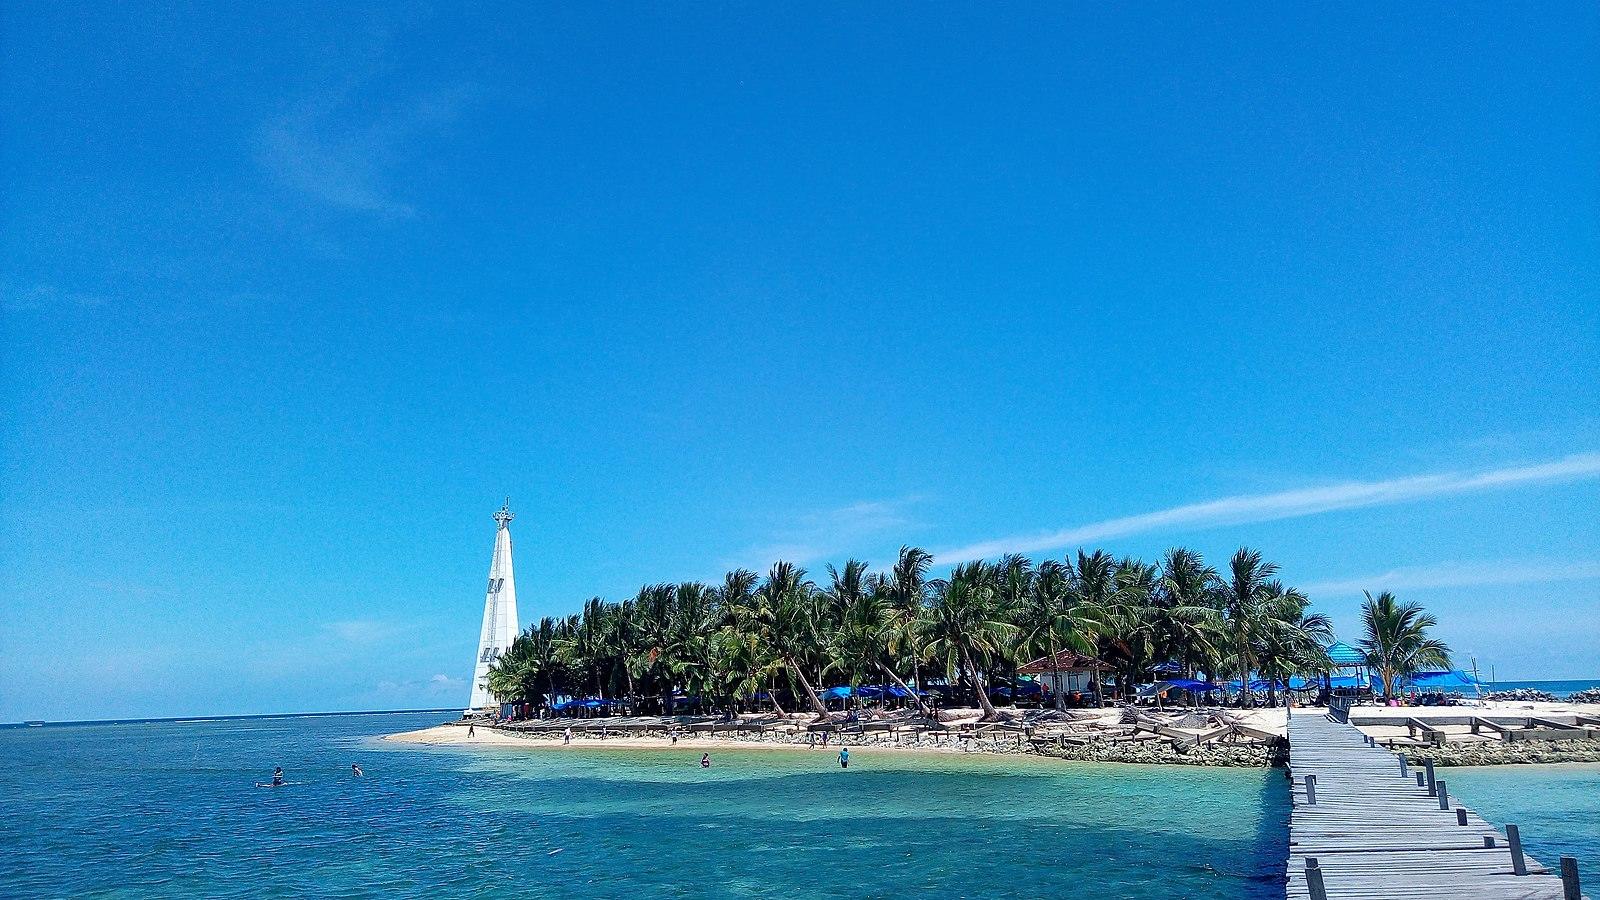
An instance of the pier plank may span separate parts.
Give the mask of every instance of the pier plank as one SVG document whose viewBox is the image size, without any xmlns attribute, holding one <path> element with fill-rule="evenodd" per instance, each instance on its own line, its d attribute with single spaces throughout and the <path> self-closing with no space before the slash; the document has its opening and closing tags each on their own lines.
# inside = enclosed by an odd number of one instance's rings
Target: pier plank
<svg viewBox="0 0 1600 900">
<path fill-rule="evenodd" d="M 1307 859 L 1316 859 L 1328 900 L 1370 900 L 1432 896 L 1489 900 L 1493 898 L 1559 899 L 1564 896 L 1562 880 L 1531 858 L 1526 858 L 1527 875 L 1514 874 L 1510 841 L 1491 823 L 1447 797 L 1444 808 L 1429 786 L 1417 784 L 1414 771 L 1403 771 L 1394 753 L 1368 744 L 1359 729 L 1326 715 L 1303 713 L 1289 720 L 1291 799 L 1286 897 L 1311 898 L 1311 886 L 1306 877 Z M 1315 804 L 1306 779 L 1314 777 Z"/>
</svg>

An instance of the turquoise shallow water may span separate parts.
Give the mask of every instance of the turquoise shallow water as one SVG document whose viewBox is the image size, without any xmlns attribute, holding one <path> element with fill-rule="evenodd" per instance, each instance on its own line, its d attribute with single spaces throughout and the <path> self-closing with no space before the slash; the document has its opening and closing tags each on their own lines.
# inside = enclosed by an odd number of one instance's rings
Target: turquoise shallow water
<svg viewBox="0 0 1600 900">
<path fill-rule="evenodd" d="M 1280 898 L 1286 800 L 1281 771 L 1087 765 L 1034 759 L 853 752 L 850 771 L 840 771 L 831 752 L 717 751 L 711 771 L 698 768 L 698 753 L 428 748 L 377 742 L 374 736 L 433 724 L 438 714 L 0 728 L 0 896 L 351 896 L 732 897 L 1038 897 L 1091 890 L 1106 898 Z M 1497 821 L 1518 821 L 1537 855 L 1553 863 L 1556 849 L 1581 856 L 1585 873 L 1600 871 L 1600 766 L 1448 770 L 1453 789 Z M 278 763 L 297 784 L 280 790 L 256 789 Z M 350 777 L 349 763 L 360 762 L 368 777 Z"/>
<path fill-rule="evenodd" d="M 544 897 L 894 897 L 925 893 L 946 897 L 1038 897 L 1091 888 L 1107 897 L 1280 897 L 1286 799 L 1280 772 L 1103 766 L 972 756 L 908 756 L 858 749 L 847 772 L 821 751 L 717 751 L 710 771 L 698 768 L 698 753 L 422 748 L 376 742 L 372 736 L 432 724 L 438 714 L 0 729 L 0 896 L 498 896 L 517 891 Z M 276 763 L 299 785 L 273 790 L 255 788 Z M 368 777 L 350 777 L 349 763 L 360 762 Z"/>
<path fill-rule="evenodd" d="M 1498 825 L 1516 823 L 1529 852 L 1553 869 L 1562 854 L 1577 857 L 1587 896 L 1596 896 L 1595 884 L 1600 883 L 1600 764 L 1556 764 L 1536 766 L 1455 767 L 1438 770 L 1448 783 L 1450 793 Z"/>
</svg>

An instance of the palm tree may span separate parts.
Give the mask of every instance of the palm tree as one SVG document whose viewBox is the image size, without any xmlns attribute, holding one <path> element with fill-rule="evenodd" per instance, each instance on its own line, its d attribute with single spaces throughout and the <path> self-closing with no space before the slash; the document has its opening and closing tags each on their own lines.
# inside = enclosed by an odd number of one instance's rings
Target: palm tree
<svg viewBox="0 0 1600 900">
<path fill-rule="evenodd" d="M 980 663 L 987 664 L 1001 651 L 1016 627 L 1001 614 L 996 602 L 997 580 L 995 568 L 979 561 L 958 565 L 948 579 L 932 582 L 933 597 L 918 628 L 930 653 L 944 660 L 947 673 L 970 675 L 985 721 L 999 720 L 999 714 L 990 700 Z"/>
<path fill-rule="evenodd" d="M 759 641 L 762 655 L 768 655 L 780 662 L 805 695 L 819 721 L 828 718 L 828 711 L 803 669 L 817 655 L 818 635 L 815 619 L 816 612 L 815 585 L 805 579 L 805 572 L 791 563 L 781 561 L 774 564 L 765 581 L 755 593 L 740 625 Z"/>
<path fill-rule="evenodd" d="M 1096 637 L 1093 611 L 1080 602 L 1072 586 L 1072 572 L 1069 564 L 1053 560 L 1043 560 L 1034 574 L 1030 591 L 1017 619 L 1020 645 L 1028 655 L 1041 654 L 1051 660 L 1054 680 L 1054 704 L 1057 710 L 1065 711 L 1065 692 L 1061 690 L 1061 675 L 1058 663 L 1058 656 L 1066 649 L 1088 654 L 1094 654 Z"/>
<path fill-rule="evenodd" d="M 1436 617 L 1426 612 L 1415 602 L 1399 603 L 1391 592 L 1382 592 L 1375 599 L 1369 592 L 1365 592 L 1362 614 L 1365 635 L 1360 643 L 1367 656 L 1367 665 L 1379 671 L 1383 686 L 1383 697 L 1393 696 L 1398 678 L 1411 675 L 1427 667 L 1450 668 L 1450 648 L 1441 641 L 1428 636 L 1428 631 L 1438 624 Z"/>
<path fill-rule="evenodd" d="M 1223 630 L 1227 647 L 1241 677 L 1241 706 L 1254 706 L 1254 698 L 1250 688 L 1250 676 L 1257 667 L 1257 649 L 1270 619 L 1270 605 L 1275 596 L 1272 579 L 1278 570 L 1278 565 L 1263 560 L 1259 551 L 1241 547 L 1230 561 L 1229 577 L 1222 582 L 1219 594 Z"/>
<path fill-rule="evenodd" d="M 1331 664 L 1325 649 L 1334 639 L 1331 620 L 1323 614 L 1307 614 L 1309 600 L 1298 590 L 1273 582 L 1270 586 L 1272 595 L 1266 606 L 1266 618 L 1257 654 L 1259 670 L 1268 681 L 1269 705 L 1277 707 L 1277 684 L 1288 682 L 1292 675 L 1326 672 Z"/>
<path fill-rule="evenodd" d="M 1202 670 L 1212 675 L 1220 665 L 1221 620 L 1217 612 L 1219 577 L 1215 569 L 1207 565 L 1197 552 L 1184 548 L 1172 548 L 1167 551 L 1160 566 L 1161 574 L 1151 606 L 1152 627 L 1157 638 L 1154 656 L 1158 661 L 1170 660 L 1178 663 L 1186 677 L 1193 677 Z"/>
<path fill-rule="evenodd" d="M 894 566 L 883 581 L 894 615 L 899 639 L 897 648 L 906 651 L 913 674 L 913 682 L 919 698 L 923 697 L 922 661 L 923 655 L 916 639 L 916 623 L 922 615 L 927 599 L 927 573 L 933 562 L 933 556 L 921 548 L 903 545 Z"/>
<path fill-rule="evenodd" d="M 920 695 L 908 686 L 891 664 L 905 634 L 883 579 L 862 580 L 867 564 L 851 559 L 842 574 L 829 566 L 832 583 L 827 593 L 839 608 L 838 627 L 834 629 L 828 647 L 831 658 L 829 667 L 850 674 L 853 684 L 858 685 L 862 676 L 870 672 L 890 680 L 914 700 L 919 712 L 931 717 L 932 712 Z"/>
</svg>

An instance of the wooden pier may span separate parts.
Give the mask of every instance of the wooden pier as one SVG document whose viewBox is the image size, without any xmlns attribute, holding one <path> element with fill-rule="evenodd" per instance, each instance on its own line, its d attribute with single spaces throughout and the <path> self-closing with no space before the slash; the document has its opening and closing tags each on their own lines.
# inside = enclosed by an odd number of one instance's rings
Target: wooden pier
<svg viewBox="0 0 1600 900">
<path fill-rule="evenodd" d="M 1317 712 L 1306 711 L 1290 717 L 1289 730 L 1293 807 L 1290 821 L 1287 898 L 1317 900 L 1363 898 L 1524 898 L 1528 900 L 1573 900 L 1580 897 L 1575 861 L 1562 858 L 1562 875 L 1553 874 L 1523 852 L 1516 826 L 1508 826 L 1504 833 L 1449 796 L 1447 782 L 1430 769 L 1407 767 L 1399 756 L 1372 744 L 1358 728 Z"/>
</svg>

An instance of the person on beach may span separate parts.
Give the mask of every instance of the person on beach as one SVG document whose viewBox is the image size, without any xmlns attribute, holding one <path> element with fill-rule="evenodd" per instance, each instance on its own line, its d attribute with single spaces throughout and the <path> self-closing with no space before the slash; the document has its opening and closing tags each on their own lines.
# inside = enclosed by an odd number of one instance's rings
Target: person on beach
<svg viewBox="0 0 1600 900">
<path fill-rule="evenodd" d="M 469 724 L 468 737 L 471 738 L 475 737 L 475 724 Z"/>
<path fill-rule="evenodd" d="M 701 769 L 710 769 L 711 763 L 709 753 L 703 753 L 700 762 Z"/>
<path fill-rule="evenodd" d="M 570 727 L 566 727 L 564 734 L 564 744 L 570 744 L 572 739 L 572 731 Z"/>
<path fill-rule="evenodd" d="M 848 768 L 849 761 L 848 748 L 844 747 L 840 749 L 839 756 L 839 761 L 842 768 Z"/>
<path fill-rule="evenodd" d="M 364 773 L 358 764 L 353 763 L 351 767 L 352 768 L 352 772 L 355 777 L 362 777 Z"/>
<path fill-rule="evenodd" d="M 284 785 L 284 773 L 281 766 L 275 766 L 272 778 L 272 786 L 276 787 Z"/>
</svg>

